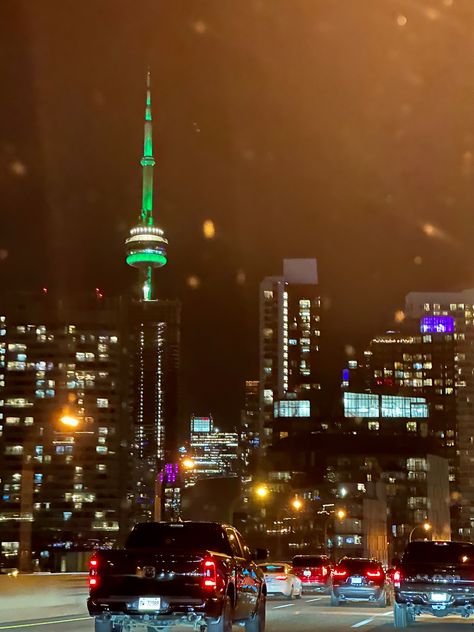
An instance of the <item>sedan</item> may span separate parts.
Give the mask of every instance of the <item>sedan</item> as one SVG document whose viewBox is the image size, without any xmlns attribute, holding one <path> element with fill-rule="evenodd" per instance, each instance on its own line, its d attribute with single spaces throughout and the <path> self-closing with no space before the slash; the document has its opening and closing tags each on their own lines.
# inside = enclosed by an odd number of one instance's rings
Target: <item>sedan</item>
<svg viewBox="0 0 474 632">
<path fill-rule="evenodd" d="M 368 601 L 380 607 L 385 607 L 391 603 L 391 585 L 387 579 L 381 563 L 376 560 L 367 558 L 357 558 L 343 557 L 332 571 L 332 580 L 331 605 L 337 606 L 346 601 Z"/>
<path fill-rule="evenodd" d="M 298 577 L 294 574 L 292 567 L 286 563 L 265 563 L 258 566 L 263 571 L 267 588 L 267 594 L 269 597 L 274 596 L 278 596 L 290 599 L 295 598 L 300 600 L 302 593 L 302 584 Z"/>
</svg>

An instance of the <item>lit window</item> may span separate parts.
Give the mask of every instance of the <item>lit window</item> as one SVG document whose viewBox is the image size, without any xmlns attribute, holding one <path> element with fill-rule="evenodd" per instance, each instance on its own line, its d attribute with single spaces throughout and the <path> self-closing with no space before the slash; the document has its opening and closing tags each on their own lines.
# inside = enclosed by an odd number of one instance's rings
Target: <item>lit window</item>
<svg viewBox="0 0 474 632">
<path fill-rule="evenodd" d="M 100 408 L 108 408 L 109 404 L 109 400 L 106 398 L 97 398 L 97 407 Z"/>
</svg>

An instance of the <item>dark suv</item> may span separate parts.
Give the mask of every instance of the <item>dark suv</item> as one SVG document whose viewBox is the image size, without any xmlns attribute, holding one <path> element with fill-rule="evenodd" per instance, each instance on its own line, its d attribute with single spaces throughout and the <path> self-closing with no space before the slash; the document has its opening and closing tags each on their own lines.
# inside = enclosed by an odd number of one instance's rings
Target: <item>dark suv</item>
<svg viewBox="0 0 474 632">
<path fill-rule="evenodd" d="M 302 583 L 303 592 L 315 591 L 329 594 L 331 590 L 331 580 L 332 564 L 329 558 L 325 555 L 297 555 L 292 559 L 293 572 L 299 578 Z"/>
<path fill-rule="evenodd" d="M 357 558 L 343 557 L 333 570 L 332 581 L 331 606 L 338 606 L 342 602 L 352 600 L 365 600 L 373 603 L 381 607 L 386 607 L 391 601 L 390 585 L 387 579 L 381 563 L 376 560 L 367 558 Z"/>
<path fill-rule="evenodd" d="M 401 562 L 393 575 L 393 581 L 395 598 L 394 609 L 394 628 L 405 628 L 413 622 L 418 614 L 428 613 L 438 617 L 456 614 L 467 619 L 474 611 L 474 544 L 466 542 L 436 541 L 415 541 L 408 544 Z"/>
</svg>

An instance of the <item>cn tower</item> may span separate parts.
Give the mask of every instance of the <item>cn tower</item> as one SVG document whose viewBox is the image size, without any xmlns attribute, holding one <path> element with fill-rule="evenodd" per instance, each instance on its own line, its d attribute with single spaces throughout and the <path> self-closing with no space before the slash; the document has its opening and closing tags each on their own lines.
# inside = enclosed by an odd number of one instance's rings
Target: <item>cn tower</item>
<svg viewBox="0 0 474 632">
<path fill-rule="evenodd" d="M 142 172 L 142 206 L 138 222 L 130 231 L 130 236 L 125 240 L 126 252 L 126 264 L 139 269 L 143 301 L 150 301 L 153 297 L 153 286 L 152 282 L 153 268 L 161 268 L 167 264 L 167 248 L 168 242 L 164 235 L 164 231 L 154 224 L 153 211 L 153 172 L 155 161 L 153 156 L 152 137 L 151 83 L 151 76 L 149 71 L 147 77 L 147 89 L 144 128 L 144 152 L 141 160 Z"/>
</svg>

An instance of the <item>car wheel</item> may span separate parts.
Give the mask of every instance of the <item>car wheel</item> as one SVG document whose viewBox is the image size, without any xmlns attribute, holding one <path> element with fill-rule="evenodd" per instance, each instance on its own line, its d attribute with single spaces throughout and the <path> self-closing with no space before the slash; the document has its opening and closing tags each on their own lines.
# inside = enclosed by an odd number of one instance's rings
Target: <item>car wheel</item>
<svg viewBox="0 0 474 632">
<path fill-rule="evenodd" d="M 302 597 L 302 592 L 300 591 L 296 596 L 295 594 L 295 599 L 301 599 Z"/>
<path fill-rule="evenodd" d="M 376 601 L 376 605 L 380 608 L 386 608 L 388 604 L 388 599 L 387 594 L 385 590 L 384 589 L 382 593 L 380 596 Z"/>
<path fill-rule="evenodd" d="M 333 593 L 331 593 L 330 600 L 330 605 L 333 606 L 339 606 L 340 604 L 340 599 Z"/>
<path fill-rule="evenodd" d="M 249 619 L 245 623 L 245 632 L 265 632 L 266 612 L 266 601 L 264 597 L 261 597 L 259 603 L 257 612 Z"/>
<path fill-rule="evenodd" d="M 230 597 L 226 596 L 222 609 L 222 614 L 217 622 L 207 621 L 207 632 L 232 632 L 233 615 L 231 602 Z"/>
<path fill-rule="evenodd" d="M 293 600 L 294 596 L 294 586 L 292 586 L 291 589 L 290 593 L 288 597 L 289 600 Z"/>
<path fill-rule="evenodd" d="M 395 602 L 394 605 L 394 628 L 407 628 L 409 624 L 407 609 L 406 604 L 399 604 Z"/>
<path fill-rule="evenodd" d="M 94 628 L 95 632 L 119 632 L 122 628 L 115 625 L 108 619 L 103 619 L 96 617 L 95 620 L 95 626 Z"/>
</svg>

